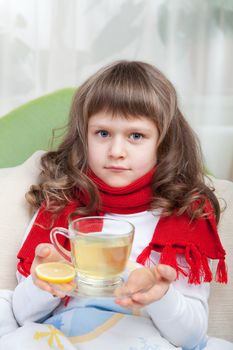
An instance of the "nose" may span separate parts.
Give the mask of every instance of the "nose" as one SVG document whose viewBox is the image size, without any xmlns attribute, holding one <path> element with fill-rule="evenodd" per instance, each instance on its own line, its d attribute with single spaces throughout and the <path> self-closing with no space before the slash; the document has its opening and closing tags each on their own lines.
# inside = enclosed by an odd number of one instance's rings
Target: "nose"
<svg viewBox="0 0 233 350">
<path fill-rule="evenodd" d="M 108 153 L 109 157 L 114 158 L 125 158 L 127 153 L 126 150 L 126 145 L 123 139 L 119 137 L 119 138 L 117 137 L 112 139 L 109 145 L 109 148 Z"/>
</svg>

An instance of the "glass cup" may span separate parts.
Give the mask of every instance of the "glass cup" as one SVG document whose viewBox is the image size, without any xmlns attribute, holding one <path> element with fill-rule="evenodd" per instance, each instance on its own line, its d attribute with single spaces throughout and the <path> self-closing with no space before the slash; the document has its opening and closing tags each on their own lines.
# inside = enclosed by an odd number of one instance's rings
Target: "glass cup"
<svg viewBox="0 0 233 350">
<path fill-rule="evenodd" d="M 50 236 L 51 241 L 58 252 L 74 266 L 77 274 L 77 281 L 78 291 L 87 295 L 102 295 L 111 294 L 117 286 L 118 288 L 122 283 L 122 275 L 126 267 L 131 250 L 134 236 L 134 227 L 130 222 L 122 220 L 103 217 L 93 217 L 95 216 L 77 219 L 71 222 L 68 229 L 57 227 L 51 230 Z M 69 239 L 71 247 L 71 254 L 62 247 L 58 241 L 57 236 L 62 235 Z"/>
</svg>

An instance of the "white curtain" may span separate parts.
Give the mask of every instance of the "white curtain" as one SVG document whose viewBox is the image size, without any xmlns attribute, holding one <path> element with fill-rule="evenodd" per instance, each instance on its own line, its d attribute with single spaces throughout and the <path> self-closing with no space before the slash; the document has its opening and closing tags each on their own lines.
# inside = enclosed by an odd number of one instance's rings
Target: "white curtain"
<svg viewBox="0 0 233 350">
<path fill-rule="evenodd" d="M 232 67 L 233 53 L 233 0 L 85 0 L 0 0 L 0 112 L 1 116 L 17 106 L 33 98 L 64 87 L 77 86 L 100 67 L 116 59 L 127 59 L 144 60 L 157 66 L 169 77 L 177 89 L 182 109 L 187 119 L 198 134 L 201 141 L 207 167 L 218 177 L 233 180 L 233 71 Z"/>
</svg>

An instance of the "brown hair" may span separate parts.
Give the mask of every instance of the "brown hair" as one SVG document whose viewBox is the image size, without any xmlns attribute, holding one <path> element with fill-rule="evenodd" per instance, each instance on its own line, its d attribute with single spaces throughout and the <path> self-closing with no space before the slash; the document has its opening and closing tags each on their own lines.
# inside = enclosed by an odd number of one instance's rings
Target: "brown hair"
<svg viewBox="0 0 233 350">
<path fill-rule="evenodd" d="M 126 117 L 133 116 L 137 117 L 141 116 L 149 118 L 155 122 L 159 132 L 159 137 L 157 153 L 158 163 L 153 183 L 154 197 L 151 208 L 162 208 L 164 215 L 170 215 L 175 211 L 179 215 L 187 211 L 193 218 L 204 216 L 203 209 L 206 198 L 210 199 L 218 222 L 220 210 L 218 201 L 211 189 L 205 185 L 203 164 L 199 142 L 177 106 L 177 97 L 175 89 L 169 80 L 155 67 L 146 63 L 133 61 L 117 61 L 103 68 L 93 75 L 79 88 L 74 96 L 66 133 L 63 141 L 56 151 L 47 152 L 42 158 L 42 176 L 40 185 L 33 185 L 27 195 L 27 199 L 33 206 L 39 207 L 44 200 L 48 209 L 55 213 L 62 209 L 72 199 L 73 189 L 78 187 L 82 191 L 88 191 L 91 199 L 87 207 L 78 209 L 80 214 L 89 214 L 98 208 L 99 203 L 97 187 L 84 175 L 87 168 L 87 133 L 88 121 L 91 116 L 103 110 L 107 111 L 115 115 L 120 114 Z M 194 202 L 199 204 L 194 206 Z"/>
</svg>

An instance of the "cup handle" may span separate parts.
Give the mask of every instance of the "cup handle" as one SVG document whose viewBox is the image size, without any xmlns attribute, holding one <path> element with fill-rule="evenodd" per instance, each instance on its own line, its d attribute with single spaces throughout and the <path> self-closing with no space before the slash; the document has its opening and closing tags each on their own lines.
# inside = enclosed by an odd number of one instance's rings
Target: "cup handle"
<svg viewBox="0 0 233 350">
<path fill-rule="evenodd" d="M 69 237 L 68 230 L 64 228 L 58 227 L 56 227 L 52 229 L 50 233 L 50 239 L 55 248 L 64 258 L 70 262 L 72 262 L 70 254 L 68 254 L 68 250 L 67 250 L 63 247 L 61 245 L 58 241 L 56 236 L 59 234 L 69 239 Z"/>
</svg>

